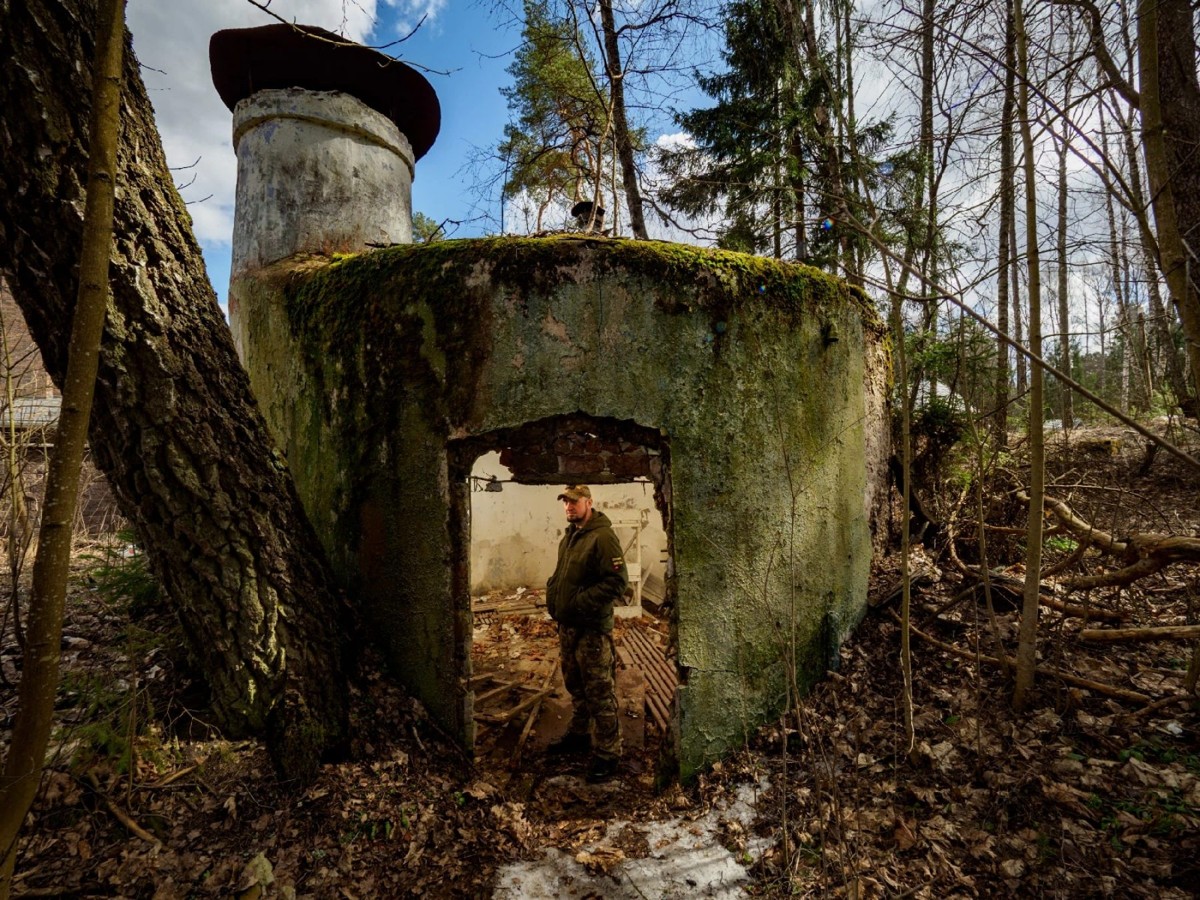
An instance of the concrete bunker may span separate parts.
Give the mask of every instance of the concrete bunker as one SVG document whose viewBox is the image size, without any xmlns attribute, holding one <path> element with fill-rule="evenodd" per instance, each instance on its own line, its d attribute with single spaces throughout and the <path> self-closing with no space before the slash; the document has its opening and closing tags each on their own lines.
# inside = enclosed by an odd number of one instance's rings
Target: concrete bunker
<svg viewBox="0 0 1200 900">
<path fill-rule="evenodd" d="M 886 337 L 872 305 L 860 291 L 808 267 L 728 252 L 588 235 L 443 241 L 370 250 L 371 205 L 383 195 L 410 213 L 407 186 L 359 193 L 352 160 L 404 146 L 392 136 L 382 142 L 324 114 L 355 109 L 353 93 L 309 102 L 303 71 L 264 91 L 229 94 L 234 108 L 269 108 L 312 130 L 285 145 L 260 140 L 244 161 L 240 142 L 236 236 L 281 229 L 295 240 L 257 240 L 235 268 L 230 287 L 230 323 L 260 405 L 336 572 L 398 676 L 444 727 L 470 747 L 473 731 L 469 534 L 471 465 L 484 451 L 504 451 L 518 481 L 533 483 L 617 482 L 645 476 L 654 486 L 669 543 L 672 637 L 680 677 L 671 712 L 677 770 L 683 777 L 740 744 L 754 727 L 779 715 L 792 683 L 807 684 L 836 660 L 837 647 L 865 610 L 874 511 L 885 484 Z M 296 142 L 338 188 L 285 178 Z M 372 170 L 380 177 L 411 178 L 408 167 L 381 163 Z M 338 206 L 326 235 L 319 230 L 325 205 Z M 295 228 L 276 219 L 278 208 L 303 218 Z M 240 52 L 254 56 L 253 40 L 239 41 Z M 364 205 L 347 218 L 346 197 Z M 410 239 L 402 226 L 386 242 Z M 340 147 L 352 162 L 339 168 Z"/>
</svg>

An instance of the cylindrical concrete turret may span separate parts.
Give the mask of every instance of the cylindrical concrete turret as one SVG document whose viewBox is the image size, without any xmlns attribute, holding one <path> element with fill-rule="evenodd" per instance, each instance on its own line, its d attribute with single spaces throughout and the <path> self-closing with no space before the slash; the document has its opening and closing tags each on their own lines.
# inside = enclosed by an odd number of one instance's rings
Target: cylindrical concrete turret
<svg viewBox="0 0 1200 900">
<path fill-rule="evenodd" d="M 236 104 L 233 138 L 239 164 L 232 249 L 232 274 L 235 278 L 298 252 L 323 253 L 359 251 L 370 245 L 412 242 L 411 196 L 414 156 L 408 140 L 391 121 L 349 94 L 291 88 L 259 91 Z"/>
<path fill-rule="evenodd" d="M 353 252 L 374 244 L 403 243 L 412 240 L 411 188 L 415 162 L 430 148 L 438 130 L 441 115 L 436 96 L 424 77 L 407 66 L 360 45 L 349 45 L 336 35 L 308 26 L 275 25 L 217 32 L 209 43 L 214 85 L 234 115 L 233 140 L 239 162 L 232 253 L 232 281 L 295 253 Z"/>
</svg>

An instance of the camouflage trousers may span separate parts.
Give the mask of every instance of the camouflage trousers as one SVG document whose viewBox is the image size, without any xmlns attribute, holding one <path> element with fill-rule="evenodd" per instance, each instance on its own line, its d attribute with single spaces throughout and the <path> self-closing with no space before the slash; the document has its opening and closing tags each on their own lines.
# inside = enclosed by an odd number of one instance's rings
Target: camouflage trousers
<svg viewBox="0 0 1200 900">
<path fill-rule="evenodd" d="M 573 714 L 568 733 L 588 734 L 589 722 L 593 726 L 592 745 L 595 756 L 599 758 L 618 758 L 621 751 L 621 741 L 615 685 L 615 673 L 616 661 L 612 636 L 598 631 L 566 627 L 559 625 L 561 664 L 565 685 L 572 699 Z"/>
</svg>

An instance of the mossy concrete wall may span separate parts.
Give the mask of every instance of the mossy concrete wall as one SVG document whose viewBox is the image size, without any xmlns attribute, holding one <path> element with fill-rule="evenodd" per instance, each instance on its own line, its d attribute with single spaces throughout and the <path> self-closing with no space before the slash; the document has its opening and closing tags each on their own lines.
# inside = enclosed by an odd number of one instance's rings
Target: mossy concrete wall
<svg viewBox="0 0 1200 900">
<path fill-rule="evenodd" d="M 574 413 L 658 429 L 669 449 L 677 648 L 681 679 L 677 704 L 678 760 L 683 776 L 741 743 L 751 729 L 781 712 L 793 673 L 801 687 L 823 672 L 864 608 L 872 544 L 870 521 L 882 466 L 885 343 L 879 321 L 863 294 L 812 269 L 743 255 L 649 242 L 563 237 L 458 241 L 392 248 L 329 264 L 295 261 L 235 284 L 252 383 L 291 467 L 308 511 L 349 591 L 358 599 L 401 677 L 444 724 L 470 738 L 470 700 L 465 688 L 470 608 L 453 561 L 463 556 L 464 525 L 456 506 L 449 450 L 454 441 Z"/>
</svg>

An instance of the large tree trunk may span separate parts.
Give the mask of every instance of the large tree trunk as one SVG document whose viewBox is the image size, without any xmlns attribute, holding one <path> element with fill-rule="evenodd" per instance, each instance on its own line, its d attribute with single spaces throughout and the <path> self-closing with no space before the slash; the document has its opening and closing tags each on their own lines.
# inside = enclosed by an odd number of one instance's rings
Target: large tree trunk
<svg viewBox="0 0 1200 900">
<path fill-rule="evenodd" d="M 1194 386 L 1200 386 L 1200 295 L 1197 290 L 1194 271 L 1200 261 L 1200 237 L 1193 228 L 1200 219 L 1200 166 L 1196 165 L 1195 152 L 1200 143 L 1200 87 L 1195 64 L 1196 47 L 1190 3 L 1186 0 L 1144 0 L 1139 6 L 1138 33 L 1143 141 L 1151 199 L 1158 235 L 1160 265 L 1180 318 Z M 1199 414 L 1195 403 L 1187 411 L 1194 416 Z"/>
<path fill-rule="evenodd" d="M 197 662 L 209 681 L 217 714 L 232 734 L 265 733 L 277 766 L 288 775 L 304 775 L 345 736 L 345 694 L 341 658 L 344 623 L 331 575 L 284 466 L 274 451 L 207 277 L 186 210 L 172 183 L 133 53 L 127 53 L 109 309 L 89 434 L 95 460 L 108 476 L 123 511 L 135 524 L 155 572 L 180 617 Z M 29 0 L 0 3 L 0 105 L 5 111 L 0 146 L 0 262 L 53 378 L 61 385 L 76 287 L 86 149 L 82 142 L 89 114 L 95 7 L 89 0 Z"/>
<path fill-rule="evenodd" d="M 70 573 L 73 526 L 79 495 L 79 486 L 107 306 L 109 261 L 111 254 L 125 28 L 125 0 L 100 0 L 94 61 L 93 114 L 88 133 L 90 156 L 84 215 L 84 233 L 80 256 L 80 277 L 60 416 L 46 478 L 43 507 L 30 596 L 30 622 L 24 653 L 16 713 L 0 787 L 0 900 L 10 898 L 19 830 L 35 798 L 54 719 L 65 603 Z"/>
</svg>

